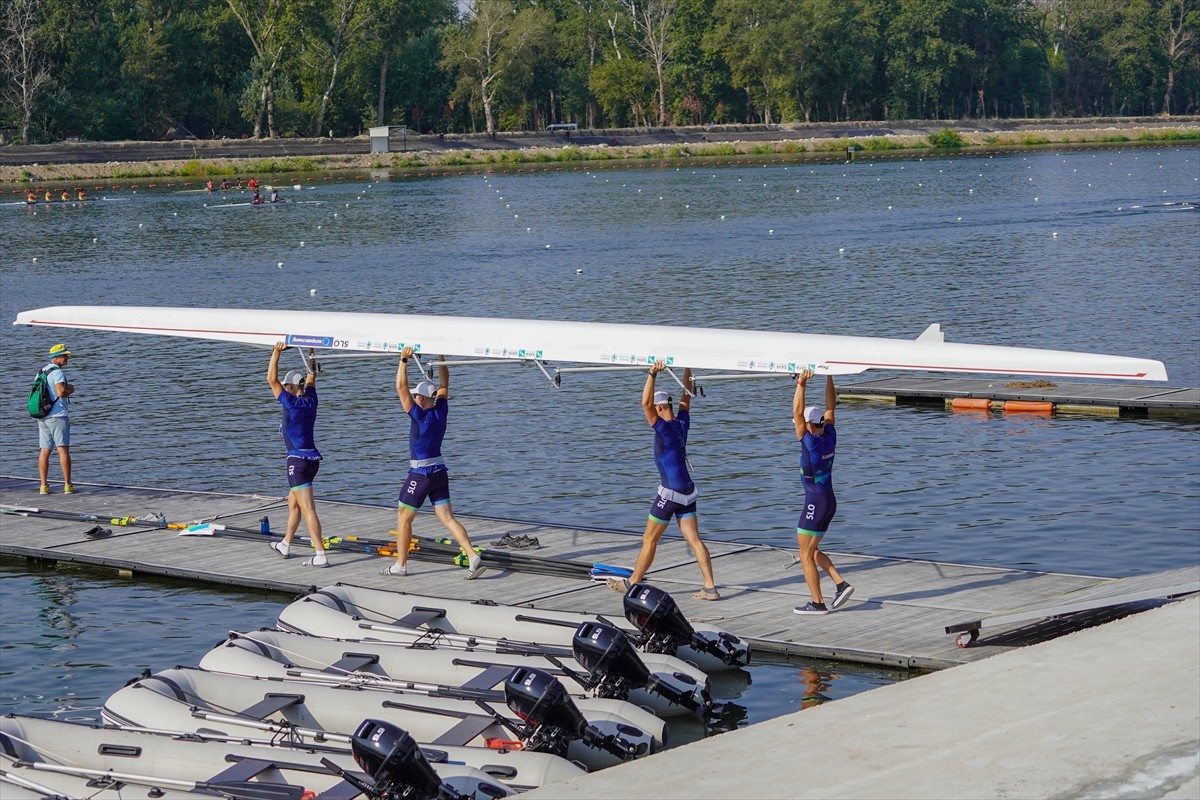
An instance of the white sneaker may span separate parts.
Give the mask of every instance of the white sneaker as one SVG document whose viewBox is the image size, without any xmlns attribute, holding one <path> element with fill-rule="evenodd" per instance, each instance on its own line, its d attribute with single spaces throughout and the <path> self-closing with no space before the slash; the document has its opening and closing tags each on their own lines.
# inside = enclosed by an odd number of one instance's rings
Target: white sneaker
<svg viewBox="0 0 1200 800">
<path fill-rule="evenodd" d="M 481 557 L 476 554 L 469 562 L 468 570 L 465 579 L 468 580 L 473 580 L 478 578 L 488 569 L 481 564 Z"/>
</svg>

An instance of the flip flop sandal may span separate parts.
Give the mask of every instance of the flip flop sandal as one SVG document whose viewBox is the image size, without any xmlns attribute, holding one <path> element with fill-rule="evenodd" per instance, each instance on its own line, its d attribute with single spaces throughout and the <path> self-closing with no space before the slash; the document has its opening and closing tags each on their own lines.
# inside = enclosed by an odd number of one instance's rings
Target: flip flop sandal
<svg viewBox="0 0 1200 800">
<path fill-rule="evenodd" d="M 94 538 L 101 538 L 111 534 L 111 529 L 103 528 L 99 526 L 94 526 L 94 527 L 85 532 L 83 535 Z"/>
</svg>

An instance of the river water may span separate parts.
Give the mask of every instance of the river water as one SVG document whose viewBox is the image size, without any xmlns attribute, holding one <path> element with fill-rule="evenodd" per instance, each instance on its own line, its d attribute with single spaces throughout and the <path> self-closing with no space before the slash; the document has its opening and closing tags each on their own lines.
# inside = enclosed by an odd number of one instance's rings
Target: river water
<svg viewBox="0 0 1200 800">
<path fill-rule="evenodd" d="M 110 202 L 45 210 L 0 206 L 0 321 L 26 309 L 59 304 L 163 305 L 369 311 L 628 322 L 908 337 L 939 321 L 949 340 L 1113 353 L 1162 359 L 1175 386 L 1200 386 L 1200 214 L 1193 205 L 1200 197 L 1200 150 L 1183 146 L 825 164 L 653 165 L 421 177 L 346 176 L 286 194 L 305 203 L 276 208 L 208 207 L 242 201 L 162 189 L 100 191 Z M 1200 561 L 1200 424 L 1195 420 L 981 414 L 848 403 L 839 409 L 838 516 L 825 544 L 831 550 L 1118 576 L 1164 569 Z M 22 410 L 28 384 L 48 345 L 64 340 L 72 349 L 74 481 L 284 494 L 276 407 L 264 382 L 267 352 L 229 344 L 16 327 L 0 339 L 0 466 L 6 475 L 34 476 L 34 426 Z M 641 375 L 571 374 L 554 390 L 534 368 L 497 367 L 455 369 L 453 421 L 445 444 L 457 512 L 640 531 L 656 478 L 640 404 Z M 19 561 L 0 571 L 0 709 L 89 715 L 96 702 L 141 668 L 195 662 L 228 628 L 270 625 L 284 599 L 152 581 L 129 584 L 74 568 L 38 574 Z M 788 380 L 713 383 L 695 403 L 689 448 L 701 494 L 701 530 L 709 538 L 793 546 L 799 483 Z M 325 364 L 318 444 L 325 458 L 317 488 L 320 497 L 392 505 L 404 470 L 407 426 L 393 391 L 394 361 L 358 359 Z M 904 677 L 879 671 L 794 663 L 766 668 L 745 697 L 753 721 L 799 705 L 804 697 L 840 696 Z"/>
</svg>

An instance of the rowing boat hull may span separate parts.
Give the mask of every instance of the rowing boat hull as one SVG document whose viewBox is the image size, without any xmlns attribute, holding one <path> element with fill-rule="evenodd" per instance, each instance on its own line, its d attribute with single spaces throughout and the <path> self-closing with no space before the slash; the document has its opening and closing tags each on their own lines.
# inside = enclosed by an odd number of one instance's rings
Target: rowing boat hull
<svg viewBox="0 0 1200 800">
<path fill-rule="evenodd" d="M 269 346 L 282 341 L 294 346 L 392 355 L 411 345 L 416 352 L 486 359 L 640 367 L 661 359 L 673 367 L 766 374 L 794 374 L 808 368 L 819 374 L 857 374 L 869 369 L 1068 377 L 1084 379 L 1167 380 L 1163 363 L 1148 359 L 1064 351 L 944 342 L 939 331 L 930 330 L 916 340 L 650 325 L 346 312 L 240 309 L 98 306 L 58 306 L 20 312 L 13 324 L 196 338 Z"/>
</svg>

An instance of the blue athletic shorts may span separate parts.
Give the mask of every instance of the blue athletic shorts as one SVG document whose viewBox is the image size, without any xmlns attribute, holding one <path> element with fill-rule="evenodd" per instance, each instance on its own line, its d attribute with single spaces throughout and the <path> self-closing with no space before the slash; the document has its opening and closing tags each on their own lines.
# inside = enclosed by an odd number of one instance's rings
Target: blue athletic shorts
<svg viewBox="0 0 1200 800">
<path fill-rule="evenodd" d="M 429 474 L 423 474 L 410 471 L 402 487 L 399 497 L 399 505 L 415 509 L 420 508 L 427 497 L 434 506 L 450 502 L 450 495 L 448 481 L 448 471 L 443 469 Z"/>
<path fill-rule="evenodd" d="M 836 497 L 831 493 L 821 493 L 817 494 L 806 494 L 802 513 L 797 524 L 797 534 L 821 537 L 826 532 L 835 514 L 837 507 Z"/>
<path fill-rule="evenodd" d="M 308 459 L 295 456 L 288 456 L 286 460 L 289 486 L 294 490 L 310 487 L 319 470 L 320 460 L 316 459 Z"/>
<path fill-rule="evenodd" d="M 652 504 L 649 516 L 655 521 L 664 524 L 668 524 L 672 517 L 682 518 L 697 515 L 697 503 L 694 501 L 686 505 L 671 501 L 657 495 Z"/>
<path fill-rule="evenodd" d="M 59 447 L 70 447 L 70 424 L 69 417 L 61 416 L 37 419 L 39 430 L 39 443 L 40 449 L 53 449 Z"/>
</svg>

